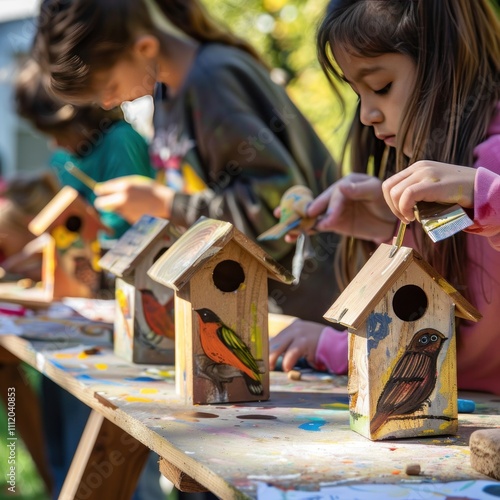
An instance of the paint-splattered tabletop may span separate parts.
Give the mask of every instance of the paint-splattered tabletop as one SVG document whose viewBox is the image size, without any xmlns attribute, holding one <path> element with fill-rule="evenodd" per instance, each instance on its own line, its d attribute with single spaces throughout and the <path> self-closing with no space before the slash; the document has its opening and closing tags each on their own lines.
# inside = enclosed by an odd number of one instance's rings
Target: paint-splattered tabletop
<svg viewBox="0 0 500 500">
<path fill-rule="evenodd" d="M 268 401 L 225 405 L 188 406 L 175 394 L 174 367 L 131 364 L 116 357 L 106 343 L 55 342 L 29 341 L 4 331 L 0 338 L 0 344 L 53 380 L 224 500 L 235 498 L 265 499 L 380 498 L 470 498 L 479 499 L 500 497 L 500 484 L 474 471 L 470 466 L 468 445 L 470 434 L 478 428 L 500 427 L 500 397 L 468 393 L 459 396 L 476 401 L 475 413 L 459 414 L 459 432 L 456 436 L 372 442 L 350 430 L 345 377 L 308 373 L 295 382 L 279 371 L 271 373 L 271 396 Z M 406 466 L 417 463 L 422 467 L 419 475 L 407 475 Z"/>
</svg>

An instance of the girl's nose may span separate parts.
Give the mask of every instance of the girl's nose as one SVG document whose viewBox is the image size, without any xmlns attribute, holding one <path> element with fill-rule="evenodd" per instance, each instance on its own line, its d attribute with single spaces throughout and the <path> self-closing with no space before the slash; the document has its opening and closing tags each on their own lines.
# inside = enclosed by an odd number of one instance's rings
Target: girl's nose
<svg viewBox="0 0 500 500">
<path fill-rule="evenodd" d="M 360 116 L 360 121 L 366 126 L 373 126 L 373 125 L 381 122 L 383 118 L 382 112 L 376 106 L 368 105 L 361 103 Z"/>
</svg>

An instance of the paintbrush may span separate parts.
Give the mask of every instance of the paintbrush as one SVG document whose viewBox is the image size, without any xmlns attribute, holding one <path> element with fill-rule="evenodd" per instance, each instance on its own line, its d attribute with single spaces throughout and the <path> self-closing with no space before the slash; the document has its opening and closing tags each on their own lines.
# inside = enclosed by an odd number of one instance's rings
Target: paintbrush
<svg viewBox="0 0 500 500">
<path fill-rule="evenodd" d="M 66 162 L 64 167 L 67 171 L 81 182 L 86 186 L 93 191 L 98 183 L 86 174 L 84 172 L 71 162 Z"/>
<path fill-rule="evenodd" d="M 398 250 L 402 245 L 407 225 L 401 221 L 400 222 L 397 235 L 394 237 L 392 246 L 389 254 L 389 258 L 392 258 Z"/>
<path fill-rule="evenodd" d="M 442 204 L 435 202 L 419 202 L 414 208 L 415 217 L 421 223 L 424 230 L 433 242 L 438 242 L 451 236 L 473 224 L 473 222 L 468 216 L 461 206 L 457 204 Z"/>
</svg>

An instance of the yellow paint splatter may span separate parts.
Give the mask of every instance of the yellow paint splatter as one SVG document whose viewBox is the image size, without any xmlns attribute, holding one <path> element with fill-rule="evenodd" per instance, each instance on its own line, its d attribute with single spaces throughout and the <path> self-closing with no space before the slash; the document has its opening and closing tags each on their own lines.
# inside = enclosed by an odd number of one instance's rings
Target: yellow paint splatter
<svg viewBox="0 0 500 500">
<path fill-rule="evenodd" d="M 322 404 L 321 407 L 327 409 L 349 410 L 349 405 L 344 403 L 331 403 L 329 404 Z"/>
<path fill-rule="evenodd" d="M 153 400 L 154 399 L 148 398 L 144 398 L 132 396 L 127 396 L 125 399 L 126 401 L 131 402 L 152 402 Z"/>
<path fill-rule="evenodd" d="M 67 359 L 74 358 L 75 356 L 75 354 L 71 353 L 57 353 L 53 355 L 55 356 L 53 357 L 60 359 Z"/>
<path fill-rule="evenodd" d="M 108 365 L 103 363 L 97 363 L 94 365 L 97 370 L 99 370 L 104 371 L 108 369 Z"/>
<path fill-rule="evenodd" d="M 158 389 L 152 388 L 141 388 L 140 391 L 141 394 L 154 394 L 158 392 Z"/>
</svg>

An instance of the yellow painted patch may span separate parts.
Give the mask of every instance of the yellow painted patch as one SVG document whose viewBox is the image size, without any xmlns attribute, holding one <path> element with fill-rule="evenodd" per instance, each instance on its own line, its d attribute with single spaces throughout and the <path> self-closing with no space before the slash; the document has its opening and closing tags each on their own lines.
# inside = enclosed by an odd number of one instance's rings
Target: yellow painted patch
<svg viewBox="0 0 500 500">
<path fill-rule="evenodd" d="M 347 410 L 349 409 L 349 405 L 344 403 L 332 403 L 330 404 L 322 404 L 321 407 L 327 409 L 334 409 Z"/>
<path fill-rule="evenodd" d="M 187 194 L 193 194 L 199 192 L 203 190 L 207 187 L 205 182 L 201 179 L 189 164 L 182 164 L 182 174 L 184 178 L 185 182 L 186 190 Z"/>
<path fill-rule="evenodd" d="M 69 359 L 75 357 L 75 354 L 71 353 L 58 353 L 54 354 L 54 357 L 60 359 Z"/>
<path fill-rule="evenodd" d="M 94 365 L 97 370 L 99 370 L 103 371 L 108 369 L 108 365 L 103 363 L 97 363 Z"/>
<path fill-rule="evenodd" d="M 148 398 L 144 398 L 132 396 L 128 396 L 124 399 L 128 402 L 152 402 L 153 400 L 154 399 Z"/>
<path fill-rule="evenodd" d="M 158 392 L 158 389 L 152 388 L 141 388 L 140 391 L 141 394 L 154 394 Z"/>
</svg>

